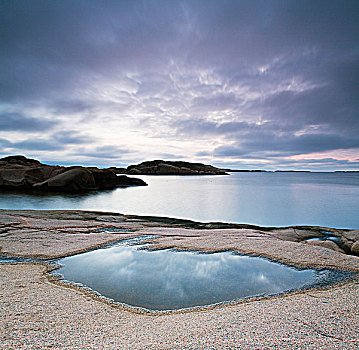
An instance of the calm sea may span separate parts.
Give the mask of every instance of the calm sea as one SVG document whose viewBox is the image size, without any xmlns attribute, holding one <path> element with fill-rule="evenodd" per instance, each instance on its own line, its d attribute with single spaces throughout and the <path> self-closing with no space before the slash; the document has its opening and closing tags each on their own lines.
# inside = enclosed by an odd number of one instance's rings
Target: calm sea
<svg viewBox="0 0 359 350">
<path fill-rule="evenodd" d="M 0 209 L 74 209 L 108 211 L 130 214 L 162 216 L 191 219 L 198 221 L 218 221 L 253 224 L 263 226 L 316 225 L 340 228 L 359 229 L 359 173 L 232 173 L 228 176 L 139 176 L 148 183 L 149 187 L 134 187 L 102 192 L 96 192 L 83 195 L 36 195 L 0 192 Z"/>
</svg>

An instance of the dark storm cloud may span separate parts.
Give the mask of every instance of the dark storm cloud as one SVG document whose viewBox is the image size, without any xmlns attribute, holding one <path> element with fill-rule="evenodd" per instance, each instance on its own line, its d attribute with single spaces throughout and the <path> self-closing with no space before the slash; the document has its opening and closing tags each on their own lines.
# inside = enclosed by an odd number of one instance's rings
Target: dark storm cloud
<svg viewBox="0 0 359 350">
<path fill-rule="evenodd" d="M 66 132 L 54 134 L 52 128 L 68 130 L 71 124 L 78 130 L 92 120 L 101 123 L 127 119 L 132 121 L 120 127 L 142 127 L 151 143 L 151 136 L 162 137 L 164 145 L 168 139 L 194 141 L 208 138 L 219 140 L 213 150 L 196 152 L 200 156 L 211 154 L 228 158 L 237 156 L 270 158 L 359 147 L 359 1 L 276 1 L 139 1 L 25 1 L 1 1 L 0 9 L 0 102 L 9 107 L 9 113 L 2 111 L 0 115 L 0 131 L 43 132 L 40 140 L 27 140 L 11 144 L 18 148 L 45 149 L 48 141 L 49 150 L 69 144 L 90 145 L 93 139 L 79 134 Z M 122 147 L 101 145 L 87 156 L 112 157 Z M 45 120 L 34 113 L 24 113 L 30 108 L 42 110 Z M 170 149 L 161 149 L 158 154 L 172 153 Z"/>
<path fill-rule="evenodd" d="M 22 113 L 10 112 L 5 112 L 0 112 L 0 130 L 13 131 L 42 131 L 51 129 L 55 124 L 56 126 L 56 121 L 38 118 L 21 114 Z"/>
<path fill-rule="evenodd" d="M 109 1 L 105 4 L 101 2 L 65 1 L 45 2 L 36 0 L 30 3 L 26 1 L 2 2 L 0 11 L 2 54 L 0 59 L 2 82 L 1 97 L 9 99 L 20 96 L 24 98 L 50 94 L 54 91 L 72 90 L 80 83 L 94 83 L 99 76 L 112 76 L 127 69 L 136 69 L 144 64 L 149 66 L 159 64 L 170 48 L 174 38 L 180 36 L 181 15 L 178 11 L 180 4 L 161 2 L 151 4 L 141 1 L 127 2 Z"/>
<path fill-rule="evenodd" d="M 289 123 L 296 127 L 298 130 L 308 125 L 322 125 L 334 129 L 342 129 L 348 132 L 352 131 L 355 132 L 359 131 L 359 117 L 358 119 L 359 104 L 357 100 L 353 101 L 345 94 L 340 86 L 326 86 L 311 89 L 303 92 L 292 92 L 288 91 L 275 94 L 265 99 L 262 105 L 263 109 L 266 113 L 266 117 L 279 123 Z"/>
<path fill-rule="evenodd" d="M 239 73 L 251 74 L 251 69 L 257 64 L 264 64 L 278 56 L 292 54 L 292 63 L 298 55 L 292 53 L 312 50 L 322 50 L 323 54 L 334 54 L 336 61 L 339 51 L 348 50 L 356 40 L 359 26 L 357 20 L 358 6 L 356 2 L 320 2 L 236 1 L 174 2 L 112 1 L 92 3 L 67 1 L 45 3 L 41 1 L 2 2 L 1 20 L 2 26 L 1 34 L 3 70 L 2 75 L 8 87 L 4 92 L 29 92 L 50 86 L 54 89 L 68 87 L 84 73 L 110 74 L 119 69 L 133 68 L 144 69 L 161 64 L 164 59 L 179 58 L 186 59 L 197 66 L 207 65 L 234 76 Z"/>
</svg>

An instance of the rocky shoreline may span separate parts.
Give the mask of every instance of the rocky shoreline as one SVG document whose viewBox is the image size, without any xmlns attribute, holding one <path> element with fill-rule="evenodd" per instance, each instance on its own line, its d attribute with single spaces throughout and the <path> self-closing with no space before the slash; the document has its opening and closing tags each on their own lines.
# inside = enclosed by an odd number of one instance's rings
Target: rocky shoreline
<svg viewBox="0 0 359 350">
<path fill-rule="evenodd" d="M 75 166 L 71 167 L 55 166 L 46 165 L 34 159 L 30 159 L 23 156 L 11 156 L 0 159 L 0 190 L 7 190 L 50 192 L 60 192 L 75 193 L 98 190 L 110 190 L 118 187 L 139 186 L 144 186 L 148 185 L 142 180 L 137 178 L 128 177 L 124 175 L 118 176 L 112 170 L 106 169 L 99 169 L 95 167 L 89 167 Z"/>
<path fill-rule="evenodd" d="M 348 258 L 352 255 L 358 255 L 356 248 L 359 243 L 359 230 L 351 230 L 312 226 L 272 227 L 261 227 L 252 225 L 215 222 L 205 223 L 166 217 L 127 215 L 116 213 L 70 210 L 6 210 L 0 209 L 0 254 L 33 258 L 56 258 L 66 256 L 114 241 L 144 235 L 155 235 L 160 236 L 153 240 L 154 248 L 177 248 L 193 250 L 214 251 L 236 250 L 241 253 L 264 256 L 276 260 L 300 266 L 326 267 L 330 265 L 340 269 L 351 269 L 349 261 L 357 261 Z M 328 250 L 338 258 L 329 260 L 325 257 L 321 263 L 321 254 L 327 255 Z M 348 263 L 339 263 L 348 259 Z M 314 259 L 307 259 L 309 255 Z M 31 245 L 26 244 L 31 241 Z"/>
<path fill-rule="evenodd" d="M 133 175 L 228 175 L 225 171 L 210 165 L 180 161 L 169 161 L 157 160 L 144 162 L 124 168 L 112 167 L 105 169 L 101 169 L 94 167 L 72 166 L 73 167 L 55 166 L 44 164 L 37 160 L 28 158 L 19 155 L 5 157 L 0 159 L 0 190 L 27 192 L 58 192 L 75 193 L 99 190 L 111 190 L 119 187 L 138 186 L 144 186 L 148 185 L 142 179 L 130 177 L 124 174 Z"/>
<path fill-rule="evenodd" d="M 182 161 L 173 161 L 155 160 L 153 161 L 148 161 L 135 165 L 131 165 L 124 169 L 124 173 L 134 175 L 228 175 L 225 170 L 217 168 L 213 166 L 200 163 L 194 163 Z"/>
<path fill-rule="evenodd" d="M 248 301 L 237 304 L 178 314 L 152 316 L 137 314 L 114 306 L 81 290 L 49 280 L 48 268 L 42 264 L 26 263 L 1 263 L 0 268 L 0 318 L 0 348 L 44 348 L 50 346 L 54 348 L 109 348 L 114 347 L 139 349 L 148 348 L 164 349 L 215 348 L 304 348 L 348 349 L 359 345 L 359 307 L 356 299 L 359 294 L 359 279 L 355 278 L 344 283 L 316 290 L 308 290 L 272 298 Z M 127 238 L 144 235 L 158 235 L 154 240 L 154 248 L 178 248 L 211 252 L 229 250 L 266 257 L 285 263 L 305 267 L 328 268 L 359 272 L 359 257 L 353 255 L 351 250 L 314 244 L 307 240 L 321 235 L 344 238 L 355 244 L 358 230 L 341 230 L 317 227 L 262 228 L 253 226 L 218 223 L 203 223 L 167 218 L 145 217 L 100 212 L 64 211 L 0 210 L 0 246 L 2 255 L 46 259 L 68 256 Z"/>
</svg>

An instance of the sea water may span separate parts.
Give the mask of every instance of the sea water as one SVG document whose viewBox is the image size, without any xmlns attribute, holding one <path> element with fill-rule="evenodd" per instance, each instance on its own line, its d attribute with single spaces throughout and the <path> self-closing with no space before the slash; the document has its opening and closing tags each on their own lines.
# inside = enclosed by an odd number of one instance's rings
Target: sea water
<svg viewBox="0 0 359 350">
<path fill-rule="evenodd" d="M 262 173 L 232 173 L 227 176 L 138 176 L 145 180 L 150 186 L 122 188 L 110 191 L 92 192 L 80 195 L 56 194 L 39 195 L 18 193 L 0 192 L 0 208 L 7 209 L 72 209 L 110 211 L 128 214 L 163 216 L 190 219 L 198 221 L 217 221 L 252 224 L 263 226 L 314 225 L 341 228 L 359 229 L 359 173 L 316 173 L 264 172 Z"/>
</svg>

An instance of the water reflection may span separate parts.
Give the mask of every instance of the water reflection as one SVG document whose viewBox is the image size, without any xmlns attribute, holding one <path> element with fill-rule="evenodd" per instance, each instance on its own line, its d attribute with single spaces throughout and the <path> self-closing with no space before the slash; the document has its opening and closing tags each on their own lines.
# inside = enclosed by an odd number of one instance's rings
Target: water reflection
<svg viewBox="0 0 359 350">
<path fill-rule="evenodd" d="M 118 244 L 111 247 L 100 249 L 60 260 L 62 267 L 57 271 L 67 280 L 83 284 L 89 287 L 105 296 L 129 305 L 155 310 L 171 310 L 212 304 L 260 295 L 277 294 L 288 290 L 300 288 L 315 281 L 322 273 L 312 270 L 299 270 L 258 257 L 243 256 L 227 252 L 208 254 L 200 254 L 193 252 L 166 250 L 149 251 L 140 246 L 129 246 Z"/>
</svg>

